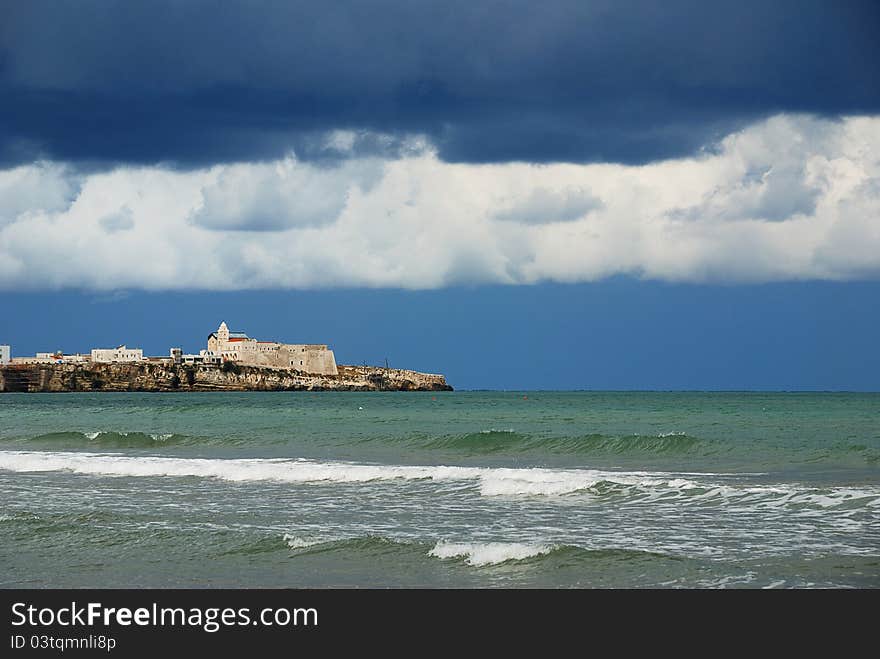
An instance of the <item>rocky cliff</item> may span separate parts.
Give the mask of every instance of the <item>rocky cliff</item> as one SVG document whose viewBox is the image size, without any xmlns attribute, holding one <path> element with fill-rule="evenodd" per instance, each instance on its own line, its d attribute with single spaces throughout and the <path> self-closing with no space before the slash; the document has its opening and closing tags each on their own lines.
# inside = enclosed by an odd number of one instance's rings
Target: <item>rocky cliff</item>
<svg viewBox="0 0 880 659">
<path fill-rule="evenodd" d="M 443 375 L 421 373 L 414 371 L 373 367 L 338 366 L 338 376 L 308 374 L 293 370 L 227 364 L 221 367 L 174 365 L 169 362 L 142 362 L 129 364 L 38 364 L 0 366 L 0 392 L 10 392 L 181 391 L 279 391 L 284 390 L 335 391 L 452 391 Z"/>
</svg>

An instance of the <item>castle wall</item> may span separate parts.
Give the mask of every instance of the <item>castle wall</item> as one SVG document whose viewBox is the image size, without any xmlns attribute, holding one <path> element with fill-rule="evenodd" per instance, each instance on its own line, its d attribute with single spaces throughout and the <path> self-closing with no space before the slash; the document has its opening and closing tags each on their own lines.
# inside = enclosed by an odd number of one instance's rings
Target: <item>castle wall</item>
<svg viewBox="0 0 880 659">
<path fill-rule="evenodd" d="M 328 375 L 336 375 L 338 371 L 333 351 L 324 346 L 307 345 L 283 344 L 277 352 L 275 359 L 278 365 L 310 373 L 318 373 Z"/>
<path fill-rule="evenodd" d="M 247 346 L 244 341 L 235 348 L 235 361 L 248 365 L 290 369 L 310 373 L 326 375 L 337 375 L 337 368 L 333 351 L 322 345 L 288 344 L 272 344 L 272 349 L 260 348 L 258 343 L 256 347 Z"/>
</svg>

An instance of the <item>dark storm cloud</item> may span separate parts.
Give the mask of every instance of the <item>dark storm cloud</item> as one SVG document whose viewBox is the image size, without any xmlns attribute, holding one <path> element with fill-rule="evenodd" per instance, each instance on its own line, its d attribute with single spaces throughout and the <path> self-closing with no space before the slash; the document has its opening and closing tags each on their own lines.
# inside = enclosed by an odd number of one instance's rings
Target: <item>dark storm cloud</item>
<svg viewBox="0 0 880 659">
<path fill-rule="evenodd" d="M 427 134 L 446 160 L 484 162 L 512 160 L 645 162 L 689 153 L 745 122 L 780 111 L 836 115 L 880 110 L 879 44 L 880 12 L 877 2 L 564 2 L 247 2 L 10 2 L 0 1 L 0 161 L 9 164 L 44 157 L 96 162 L 169 163 L 188 166 L 224 161 L 269 159 L 292 150 L 310 160 L 341 157 L 321 147 L 316 135 L 338 128 L 388 133 L 392 140 L 357 140 L 353 152 L 397 154 L 407 133 Z"/>
</svg>

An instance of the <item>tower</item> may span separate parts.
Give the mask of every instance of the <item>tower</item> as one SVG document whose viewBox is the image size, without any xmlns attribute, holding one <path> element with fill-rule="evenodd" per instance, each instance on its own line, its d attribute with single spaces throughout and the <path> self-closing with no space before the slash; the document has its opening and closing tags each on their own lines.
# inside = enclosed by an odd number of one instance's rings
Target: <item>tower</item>
<svg viewBox="0 0 880 659">
<path fill-rule="evenodd" d="M 224 320 L 220 325 L 217 332 L 217 338 L 218 342 L 222 348 L 229 340 L 229 330 L 227 325 Z"/>
</svg>

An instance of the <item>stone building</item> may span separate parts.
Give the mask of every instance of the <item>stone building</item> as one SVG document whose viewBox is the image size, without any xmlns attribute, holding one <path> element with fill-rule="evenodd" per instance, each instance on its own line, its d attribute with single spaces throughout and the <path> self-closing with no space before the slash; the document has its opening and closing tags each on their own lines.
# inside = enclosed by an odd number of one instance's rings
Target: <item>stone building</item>
<svg viewBox="0 0 880 659">
<path fill-rule="evenodd" d="M 325 344 L 286 344 L 270 341 L 259 341 L 242 332 L 231 332 L 223 321 L 216 332 L 212 332 L 208 337 L 207 350 L 215 355 L 219 355 L 223 360 L 248 365 L 290 369 L 311 373 L 326 375 L 338 375 L 334 352 Z"/>
<path fill-rule="evenodd" d="M 5 365 L 10 363 L 11 357 L 11 347 L 8 345 L 0 345 L 0 365 Z"/>
</svg>

